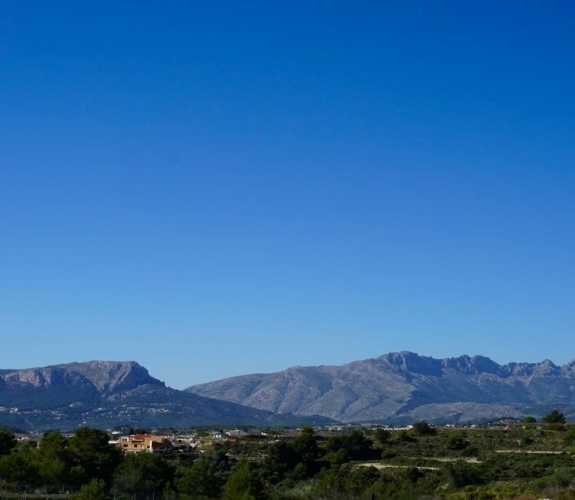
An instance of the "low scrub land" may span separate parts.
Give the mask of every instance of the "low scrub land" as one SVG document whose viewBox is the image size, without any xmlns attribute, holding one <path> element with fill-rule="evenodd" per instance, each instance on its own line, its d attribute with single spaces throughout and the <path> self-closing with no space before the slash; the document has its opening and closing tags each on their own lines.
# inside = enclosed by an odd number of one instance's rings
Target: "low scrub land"
<svg viewBox="0 0 575 500">
<path fill-rule="evenodd" d="M 277 430 L 238 432 L 205 432 L 171 433 L 175 443 L 188 443 L 157 453 L 146 451 L 126 454 L 108 442 L 108 434 L 99 430 L 83 427 L 70 436 L 55 432 L 44 434 L 35 441 L 28 439 L 17 441 L 11 433 L 0 430 L 0 498 L 103 500 L 156 500 L 227 499 L 231 500 L 288 499 L 321 500 L 338 499 L 478 499 L 575 499 L 575 425 L 558 422 L 527 422 L 491 427 L 434 427 L 422 421 L 404 429 L 391 429 L 369 426 L 347 426 L 338 430 L 306 427 L 296 430 Z"/>
</svg>

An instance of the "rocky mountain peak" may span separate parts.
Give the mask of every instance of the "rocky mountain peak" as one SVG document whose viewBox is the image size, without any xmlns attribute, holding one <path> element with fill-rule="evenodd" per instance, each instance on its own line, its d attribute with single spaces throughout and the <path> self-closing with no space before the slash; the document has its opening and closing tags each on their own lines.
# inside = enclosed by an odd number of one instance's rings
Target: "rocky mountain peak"
<svg viewBox="0 0 575 500">
<path fill-rule="evenodd" d="M 451 368 L 461 372 L 470 374 L 489 373 L 495 374 L 500 372 L 501 368 L 500 366 L 489 358 L 484 356 L 478 355 L 471 357 L 467 355 L 463 355 L 455 358 L 448 358 L 441 360 L 442 365 L 447 368 Z"/>
<path fill-rule="evenodd" d="M 68 372 L 64 369 L 52 367 L 47 367 L 43 368 L 36 368 L 13 371 L 3 376 L 4 383 L 13 386 L 28 386 L 36 388 L 43 388 L 63 384 L 89 385 L 89 382 L 79 375 Z"/>
<path fill-rule="evenodd" d="M 561 369 L 557 366 L 551 361 L 546 359 L 540 363 L 536 364 L 533 370 L 533 374 L 535 375 L 548 377 L 559 376 L 561 373 Z"/>
<path fill-rule="evenodd" d="M 101 361 L 93 360 L 93 361 L 74 363 L 61 366 L 67 370 L 78 373 L 87 378 L 100 392 L 111 392 L 132 389 L 141 385 L 147 384 L 164 386 L 164 383 L 152 377 L 147 370 L 135 361 Z"/>
<path fill-rule="evenodd" d="M 511 375 L 520 376 L 530 376 L 533 372 L 533 370 L 536 365 L 532 363 L 521 362 L 519 363 L 513 362 L 503 366 L 502 370 Z"/>
<path fill-rule="evenodd" d="M 433 375 L 438 375 L 441 371 L 442 367 L 440 361 L 430 357 L 422 356 L 412 352 L 406 351 L 402 351 L 397 353 L 391 353 L 383 355 L 379 359 L 386 362 L 390 365 L 398 367 L 401 371 L 413 373 Z"/>
<path fill-rule="evenodd" d="M 152 385 L 165 386 L 162 382 L 150 376 L 147 370 L 137 363 L 132 361 L 123 362 L 109 361 L 88 361 L 37 368 L 14 370 L 5 370 L 0 376 L 4 385 L 13 386 L 25 386 L 33 388 L 68 387 L 74 386 L 79 387 L 85 386 L 102 393 L 107 393 L 135 388 L 142 385 Z"/>
</svg>

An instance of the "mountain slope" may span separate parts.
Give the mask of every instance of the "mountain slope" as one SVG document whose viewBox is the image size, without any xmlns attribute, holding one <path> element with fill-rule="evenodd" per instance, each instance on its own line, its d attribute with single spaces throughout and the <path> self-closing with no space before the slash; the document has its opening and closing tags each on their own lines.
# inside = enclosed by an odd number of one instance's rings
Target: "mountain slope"
<svg viewBox="0 0 575 500">
<path fill-rule="evenodd" d="M 527 411 L 534 414 L 542 414 L 551 406 L 575 407 L 575 361 L 559 368 L 547 359 L 541 363 L 512 363 L 502 366 L 483 356 L 449 358 L 440 360 L 407 352 L 400 352 L 338 366 L 296 367 L 270 374 L 256 374 L 234 377 L 188 388 L 187 392 L 277 412 L 288 412 L 301 415 L 318 414 L 342 421 L 371 421 L 404 422 L 423 419 L 434 421 L 466 421 L 525 415 Z"/>
<path fill-rule="evenodd" d="M 288 415 L 276 415 L 269 411 L 250 408 L 234 403 L 212 399 L 166 387 L 164 383 L 152 377 L 145 368 L 134 362 L 89 361 L 84 363 L 73 363 L 47 367 L 18 370 L 0 370 L 0 424 L 29 430 L 60 429 L 73 428 L 79 425 L 89 425 L 97 427 L 129 426 L 148 427 L 181 427 L 203 425 L 255 425 L 299 424 L 306 420 Z M 306 419 L 321 422 L 326 419 Z"/>
</svg>

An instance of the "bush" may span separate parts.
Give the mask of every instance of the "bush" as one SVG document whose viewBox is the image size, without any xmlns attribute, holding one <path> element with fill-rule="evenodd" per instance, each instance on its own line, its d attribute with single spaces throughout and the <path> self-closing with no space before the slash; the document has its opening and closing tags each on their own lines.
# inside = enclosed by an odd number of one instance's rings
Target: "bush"
<svg viewBox="0 0 575 500">
<path fill-rule="evenodd" d="M 434 435 L 436 434 L 436 430 L 430 426 L 430 424 L 424 421 L 420 421 L 413 424 L 413 429 L 415 433 L 416 434 L 421 436 L 422 435 Z"/>
<path fill-rule="evenodd" d="M 462 457 L 475 457 L 479 455 L 480 451 L 476 446 L 466 446 L 465 448 L 461 450 L 461 453 L 460 453 Z"/>
<path fill-rule="evenodd" d="M 471 485 L 479 485 L 485 482 L 483 477 L 479 469 L 465 462 L 455 462 L 448 465 L 446 470 L 451 485 L 455 488 L 459 488 Z"/>
<path fill-rule="evenodd" d="M 94 479 L 89 483 L 85 485 L 81 488 L 80 492 L 73 496 L 73 500 L 108 500 L 111 498 L 108 492 L 105 482 L 102 480 Z"/>
<path fill-rule="evenodd" d="M 406 442 L 413 441 L 413 439 L 406 430 L 403 429 L 398 431 L 395 435 L 396 440 L 400 442 Z"/>
<path fill-rule="evenodd" d="M 391 432 L 385 429 L 379 428 L 375 430 L 374 436 L 377 441 L 381 444 L 387 443 L 391 437 Z"/>
<path fill-rule="evenodd" d="M 461 432 L 453 432 L 448 435 L 446 442 L 446 445 L 449 449 L 454 450 L 461 450 L 465 448 L 469 445 L 469 442 L 466 440 Z"/>
</svg>

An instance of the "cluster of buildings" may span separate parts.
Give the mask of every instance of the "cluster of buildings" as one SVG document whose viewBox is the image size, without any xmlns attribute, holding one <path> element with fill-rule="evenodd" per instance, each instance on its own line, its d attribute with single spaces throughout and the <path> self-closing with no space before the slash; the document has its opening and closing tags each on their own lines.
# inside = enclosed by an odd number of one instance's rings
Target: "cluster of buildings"
<svg viewBox="0 0 575 500">
<path fill-rule="evenodd" d="M 176 452 L 186 452 L 198 447 L 201 443 L 200 438 L 196 436 L 186 437 L 174 437 L 150 434 L 135 434 L 126 436 L 120 436 L 109 441 L 109 443 L 116 446 L 127 453 L 135 453 L 144 451 L 162 454 Z M 215 431 L 210 434 L 209 440 L 214 444 L 225 442 L 236 442 L 239 437 L 249 434 L 240 430 L 233 431 Z"/>
<path fill-rule="evenodd" d="M 174 444 L 173 440 L 166 436 L 153 435 L 147 434 L 133 434 L 135 435 L 123 436 L 117 439 L 109 441 L 109 443 L 114 445 L 121 449 L 127 453 L 133 453 L 145 451 L 153 453 L 166 453 L 174 450 Z"/>
</svg>

